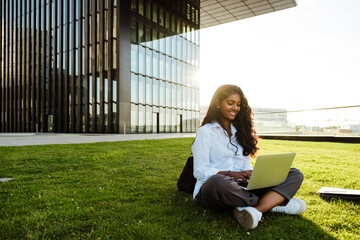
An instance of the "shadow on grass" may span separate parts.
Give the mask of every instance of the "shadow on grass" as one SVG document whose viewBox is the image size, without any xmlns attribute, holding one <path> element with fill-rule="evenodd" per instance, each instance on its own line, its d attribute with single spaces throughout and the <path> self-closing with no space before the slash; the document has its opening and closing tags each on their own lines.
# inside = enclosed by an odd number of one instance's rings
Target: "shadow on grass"
<svg viewBox="0 0 360 240">
<path fill-rule="evenodd" d="M 254 230 L 245 230 L 240 227 L 233 216 L 233 211 L 232 209 L 220 211 L 216 210 L 209 210 L 204 208 L 197 203 L 191 200 L 191 196 L 185 193 L 180 192 L 175 193 L 176 199 L 175 203 L 177 211 L 181 211 L 178 216 L 174 215 L 174 218 L 179 217 L 179 221 L 183 223 L 181 232 L 186 233 L 186 235 L 181 235 L 185 238 L 194 239 L 280 239 L 336 239 L 326 232 L 313 222 L 301 216 L 293 216 L 276 213 L 267 213 L 263 215 L 262 222 Z M 196 233 L 191 232 L 196 228 Z"/>
</svg>

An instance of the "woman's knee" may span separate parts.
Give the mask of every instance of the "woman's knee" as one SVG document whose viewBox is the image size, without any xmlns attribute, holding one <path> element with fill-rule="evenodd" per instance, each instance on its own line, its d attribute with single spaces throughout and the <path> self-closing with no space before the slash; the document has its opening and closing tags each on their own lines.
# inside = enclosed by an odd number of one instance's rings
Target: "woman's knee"
<svg viewBox="0 0 360 240">
<path fill-rule="evenodd" d="M 303 182 L 304 178 L 304 176 L 302 172 L 296 168 L 291 168 L 289 174 L 293 180 L 294 181 L 299 182 L 301 184 Z"/>
</svg>

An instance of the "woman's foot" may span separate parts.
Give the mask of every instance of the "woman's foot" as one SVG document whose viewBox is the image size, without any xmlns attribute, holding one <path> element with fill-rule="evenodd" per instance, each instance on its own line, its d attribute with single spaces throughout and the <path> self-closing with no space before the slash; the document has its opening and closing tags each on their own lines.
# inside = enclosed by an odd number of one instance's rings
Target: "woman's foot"
<svg viewBox="0 0 360 240">
<path fill-rule="evenodd" d="M 271 212 L 278 212 L 293 215 L 299 215 L 303 213 L 306 209 L 306 205 L 305 201 L 302 200 L 297 198 L 292 198 L 287 204 L 286 206 L 277 206 L 273 208 L 272 208 Z"/>
<path fill-rule="evenodd" d="M 236 207 L 234 210 L 234 215 L 236 219 L 239 223 L 244 229 L 253 229 L 257 227 L 258 223 L 261 219 L 262 215 L 262 213 L 255 208 L 253 207 Z"/>
</svg>

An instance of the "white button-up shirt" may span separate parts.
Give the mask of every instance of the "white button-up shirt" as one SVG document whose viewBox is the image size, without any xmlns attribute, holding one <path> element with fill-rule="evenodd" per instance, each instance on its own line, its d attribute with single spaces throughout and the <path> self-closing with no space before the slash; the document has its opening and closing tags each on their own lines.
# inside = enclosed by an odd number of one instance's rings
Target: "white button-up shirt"
<svg viewBox="0 0 360 240">
<path fill-rule="evenodd" d="M 194 163 L 193 176 L 197 179 L 193 195 L 194 199 L 198 193 L 201 187 L 212 175 L 216 174 L 220 171 L 239 171 L 252 170 L 251 161 L 250 156 L 243 156 L 243 149 L 235 137 L 236 129 L 231 123 L 231 130 L 232 134 L 230 143 L 229 137 L 226 131 L 216 122 L 212 123 L 209 123 L 199 128 L 196 138 L 192 146 L 192 151 L 194 159 Z"/>
</svg>

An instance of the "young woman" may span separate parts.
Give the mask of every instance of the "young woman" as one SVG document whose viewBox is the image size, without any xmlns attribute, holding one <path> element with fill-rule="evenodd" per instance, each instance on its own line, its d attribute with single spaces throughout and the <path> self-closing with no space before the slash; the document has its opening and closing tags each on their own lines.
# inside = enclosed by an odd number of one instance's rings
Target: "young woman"
<svg viewBox="0 0 360 240">
<path fill-rule="evenodd" d="M 250 191 L 244 190 L 239 184 L 239 179 L 247 182 L 251 175 L 252 171 L 250 156 L 255 156 L 258 149 L 256 133 L 253 128 L 252 111 L 248 104 L 247 100 L 242 91 L 238 86 L 232 85 L 222 85 L 216 91 L 212 99 L 207 113 L 199 129 L 195 140 L 192 146 L 192 151 L 194 159 L 194 169 L 193 174 L 197 181 L 194 189 L 193 196 L 200 204 L 207 208 L 213 209 L 234 208 L 234 215 L 240 225 L 246 229 L 252 229 L 256 227 L 261 219 L 263 213 L 269 211 L 280 212 L 297 215 L 303 213 L 306 208 L 306 203 L 302 200 L 293 197 L 299 188 L 303 180 L 303 174 L 298 170 L 292 167 L 285 182 L 277 186 L 269 188 Z"/>
</svg>

